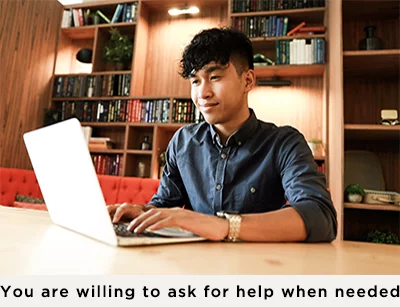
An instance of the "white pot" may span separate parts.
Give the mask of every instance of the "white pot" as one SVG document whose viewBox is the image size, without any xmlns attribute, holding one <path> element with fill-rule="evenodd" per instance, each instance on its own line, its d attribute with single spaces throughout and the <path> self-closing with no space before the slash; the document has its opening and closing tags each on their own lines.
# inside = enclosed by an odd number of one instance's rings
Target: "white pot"
<svg viewBox="0 0 400 307">
<path fill-rule="evenodd" d="M 348 196 L 348 200 L 353 203 L 360 203 L 362 199 L 362 196 L 358 194 L 349 194 Z"/>
</svg>

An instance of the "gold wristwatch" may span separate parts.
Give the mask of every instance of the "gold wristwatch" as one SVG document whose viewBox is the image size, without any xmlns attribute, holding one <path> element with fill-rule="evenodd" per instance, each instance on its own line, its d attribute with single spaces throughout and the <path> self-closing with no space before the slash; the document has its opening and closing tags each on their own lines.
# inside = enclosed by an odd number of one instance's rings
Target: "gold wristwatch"
<svg viewBox="0 0 400 307">
<path fill-rule="evenodd" d="M 227 241 L 234 242 L 238 241 L 239 236 L 240 232 L 241 222 L 242 218 L 240 214 L 221 211 L 216 213 L 218 217 L 224 218 L 228 220 L 229 222 L 229 230 L 228 235 L 226 238 Z"/>
</svg>

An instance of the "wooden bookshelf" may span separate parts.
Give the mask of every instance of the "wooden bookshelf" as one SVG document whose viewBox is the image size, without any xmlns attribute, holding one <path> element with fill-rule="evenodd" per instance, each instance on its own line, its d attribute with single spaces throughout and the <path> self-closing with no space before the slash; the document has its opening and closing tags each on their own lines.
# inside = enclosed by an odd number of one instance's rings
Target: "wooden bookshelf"
<svg viewBox="0 0 400 307">
<path fill-rule="evenodd" d="M 338 112 L 336 120 L 340 122 L 339 115 L 344 119 L 342 135 L 344 139 L 343 151 L 352 150 L 357 150 L 372 152 L 377 158 L 382 169 L 386 191 L 400 192 L 400 163 L 399 158 L 400 126 L 389 126 L 379 125 L 380 119 L 380 113 L 382 109 L 395 109 L 399 111 L 399 77 L 400 67 L 399 16 L 400 2 L 390 0 L 386 1 L 370 0 L 361 2 L 352 0 L 342 0 L 341 18 L 342 22 L 342 30 L 341 37 L 343 44 L 342 56 L 343 70 L 343 82 L 342 87 L 335 90 L 343 90 L 342 105 L 342 114 Z M 365 240 L 365 234 L 372 230 L 391 231 L 400 237 L 399 216 L 400 206 L 360 204 L 347 203 L 342 200 L 343 206 L 343 239 L 348 240 Z M 383 50 L 359 50 L 359 42 L 367 37 L 364 30 L 366 26 L 376 26 L 375 36 L 381 39 L 383 46 Z M 362 176 L 368 176 L 368 169 L 364 174 L 358 174 Z M 342 170 L 346 171 L 346 165 L 342 165 Z"/>
<path fill-rule="evenodd" d="M 399 75 L 400 69 L 398 64 L 400 61 L 400 49 L 393 49 L 389 50 L 372 50 L 368 51 L 364 50 L 356 51 L 343 51 L 343 65 L 345 74 L 351 74 L 381 76 L 392 76 L 394 77 Z"/>
<path fill-rule="evenodd" d="M 344 204 L 344 208 L 350 209 L 354 209 L 373 210 L 392 211 L 396 211 L 400 212 L 400 206 L 396 205 L 376 204 L 355 203 L 350 203 L 346 202 Z"/>
<path fill-rule="evenodd" d="M 373 125 L 364 125 L 350 124 L 346 124 L 344 127 L 345 131 L 345 135 L 346 139 L 352 140 L 356 139 L 357 140 L 387 140 L 400 141 L 400 125 L 395 126 Z"/>
<path fill-rule="evenodd" d="M 271 77 L 275 76 L 286 77 L 290 77 L 313 76 L 323 76 L 325 69 L 325 64 L 314 64 L 310 65 L 283 65 L 261 66 L 255 66 L 255 70 L 257 78 Z"/>
</svg>

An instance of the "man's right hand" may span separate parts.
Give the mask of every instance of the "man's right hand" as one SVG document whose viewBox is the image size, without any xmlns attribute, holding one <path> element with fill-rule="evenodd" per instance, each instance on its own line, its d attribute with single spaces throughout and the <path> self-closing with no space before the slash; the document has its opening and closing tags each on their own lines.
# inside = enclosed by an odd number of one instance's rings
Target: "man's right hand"
<svg viewBox="0 0 400 307">
<path fill-rule="evenodd" d="M 149 206 L 145 207 L 145 206 L 136 205 L 125 203 L 121 204 L 107 206 L 107 208 L 113 223 L 118 223 L 122 218 L 132 220 L 140 215 L 149 209 L 150 209 L 154 206 Z"/>
</svg>

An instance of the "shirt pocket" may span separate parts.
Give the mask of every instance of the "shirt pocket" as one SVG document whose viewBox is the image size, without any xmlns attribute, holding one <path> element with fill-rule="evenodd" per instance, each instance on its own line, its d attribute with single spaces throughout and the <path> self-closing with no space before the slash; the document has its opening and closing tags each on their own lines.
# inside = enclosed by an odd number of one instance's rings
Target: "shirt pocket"
<svg viewBox="0 0 400 307">
<path fill-rule="evenodd" d="M 254 181 L 250 181 L 248 182 L 244 182 L 235 188 L 235 198 L 233 211 L 244 214 L 245 213 L 252 213 L 263 212 L 262 199 L 262 194 L 260 188 L 260 182 Z"/>
</svg>

